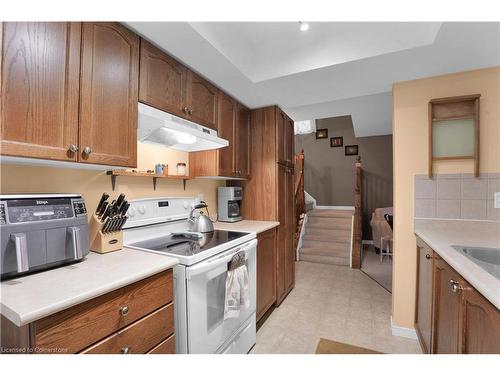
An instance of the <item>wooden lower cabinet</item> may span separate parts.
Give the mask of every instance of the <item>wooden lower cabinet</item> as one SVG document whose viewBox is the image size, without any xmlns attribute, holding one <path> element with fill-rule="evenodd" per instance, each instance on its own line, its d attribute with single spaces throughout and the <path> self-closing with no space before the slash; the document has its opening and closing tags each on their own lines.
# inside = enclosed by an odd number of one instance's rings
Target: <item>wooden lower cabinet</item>
<svg viewBox="0 0 500 375">
<path fill-rule="evenodd" d="M 442 354 L 454 354 L 459 353 L 459 327 L 461 298 L 460 293 L 453 292 L 452 285 L 452 281 L 457 282 L 463 282 L 459 274 L 454 271 L 448 264 L 441 259 L 437 257 L 434 267 L 434 282 L 433 305 L 434 322 L 433 348 L 432 352 Z"/>
<path fill-rule="evenodd" d="M 257 256 L 257 307 L 256 318 L 258 322 L 264 315 L 267 311 L 276 301 L 276 228 L 274 228 L 258 235 Z"/>
<path fill-rule="evenodd" d="M 16 327 L 2 316 L 2 347 L 9 348 L 21 347 L 36 348 L 35 353 L 56 354 L 73 353 L 102 353 L 111 354 L 146 353 L 156 349 L 162 352 L 167 350 L 173 352 L 171 342 L 166 348 L 159 346 L 170 338 L 174 341 L 173 277 L 172 270 L 167 270 L 114 291 L 41 319 L 22 327 Z M 4 331 L 9 334 L 4 336 Z"/>
<path fill-rule="evenodd" d="M 417 299 L 415 314 L 415 328 L 421 344 L 422 351 L 427 354 L 431 352 L 432 320 L 432 291 L 433 269 L 433 252 L 423 241 L 419 240 L 417 242 L 417 278 L 416 301 Z"/>
<path fill-rule="evenodd" d="M 443 354 L 500 354 L 500 311 L 485 298 L 435 252 L 417 236 L 417 282 L 415 326 L 420 343 L 424 353 Z M 432 270 L 432 280 L 430 280 L 429 271 L 430 266 Z"/>
</svg>

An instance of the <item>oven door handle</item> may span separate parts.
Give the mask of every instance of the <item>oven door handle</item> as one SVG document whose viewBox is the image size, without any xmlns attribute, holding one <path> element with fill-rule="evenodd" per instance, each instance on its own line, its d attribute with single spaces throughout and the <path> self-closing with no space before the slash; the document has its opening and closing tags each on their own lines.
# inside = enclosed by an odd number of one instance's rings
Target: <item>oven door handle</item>
<svg viewBox="0 0 500 375">
<path fill-rule="evenodd" d="M 232 259 L 234 255 L 240 252 L 244 251 L 247 260 L 249 253 L 252 248 L 255 249 L 257 244 L 257 239 L 255 239 L 243 245 L 236 248 L 227 255 L 220 256 L 202 263 L 201 264 L 186 268 L 186 277 L 188 280 L 192 277 L 203 273 L 209 270 L 214 269 L 221 265 L 225 263 L 227 264 Z"/>
</svg>

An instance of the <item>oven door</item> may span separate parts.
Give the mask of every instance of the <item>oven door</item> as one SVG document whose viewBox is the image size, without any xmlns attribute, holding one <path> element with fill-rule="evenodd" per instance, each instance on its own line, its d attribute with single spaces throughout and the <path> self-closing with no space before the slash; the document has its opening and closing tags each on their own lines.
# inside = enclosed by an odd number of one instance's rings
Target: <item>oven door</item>
<svg viewBox="0 0 500 375">
<path fill-rule="evenodd" d="M 187 291 L 188 349 L 189 353 L 215 353 L 256 311 L 256 251 L 257 239 L 248 242 L 207 260 L 190 267 L 186 267 Z M 250 307 L 241 311 L 238 318 L 231 318 L 224 320 L 225 286 L 228 268 L 228 263 L 237 252 L 244 251 L 246 256 L 246 264 L 249 276 L 249 283 Z"/>
</svg>

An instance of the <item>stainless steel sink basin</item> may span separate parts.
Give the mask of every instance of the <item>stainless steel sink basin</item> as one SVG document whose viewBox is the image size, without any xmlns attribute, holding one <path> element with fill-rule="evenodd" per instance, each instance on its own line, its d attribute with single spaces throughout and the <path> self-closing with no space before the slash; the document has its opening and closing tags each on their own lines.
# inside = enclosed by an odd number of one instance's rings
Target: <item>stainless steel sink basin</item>
<svg viewBox="0 0 500 375">
<path fill-rule="evenodd" d="M 500 280 L 500 248 L 495 248 L 473 247 L 468 246 L 452 245 L 455 250 L 465 256 L 478 265 L 486 271 L 494 276 Z"/>
</svg>

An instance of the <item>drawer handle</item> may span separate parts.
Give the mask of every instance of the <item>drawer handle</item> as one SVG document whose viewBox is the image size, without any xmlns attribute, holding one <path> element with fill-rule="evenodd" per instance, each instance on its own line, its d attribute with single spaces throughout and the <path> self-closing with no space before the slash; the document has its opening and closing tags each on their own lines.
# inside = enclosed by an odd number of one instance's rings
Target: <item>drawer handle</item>
<svg viewBox="0 0 500 375">
<path fill-rule="evenodd" d="M 452 279 L 449 280 L 449 285 L 453 293 L 458 293 L 458 292 L 463 290 L 463 288 L 464 287 L 460 286 L 459 282 L 456 281 Z"/>
<path fill-rule="evenodd" d="M 431 255 L 430 254 L 426 254 L 425 257 L 425 258 L 429 260 L 430 258 L 431 260 Z"/>
<path fill-rule="evenodd" d="M 130 348 L 128 347 L 123 347 L 121 350 L 121 354 L 130 354 Z"/>
<path fill-rule="evenodd" d="M 123 306 L 122 308 L 121 306 L 119 312 L 121 316 L 126 316 L 128 314 L 129 310 L 130 309 L 126 306 Z"/>
</svg>

